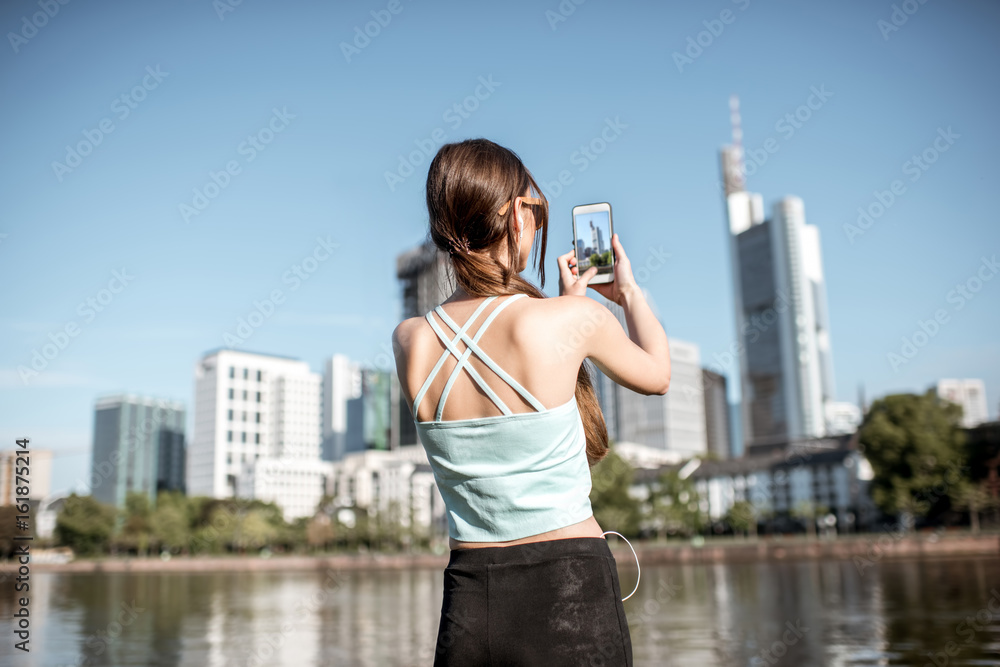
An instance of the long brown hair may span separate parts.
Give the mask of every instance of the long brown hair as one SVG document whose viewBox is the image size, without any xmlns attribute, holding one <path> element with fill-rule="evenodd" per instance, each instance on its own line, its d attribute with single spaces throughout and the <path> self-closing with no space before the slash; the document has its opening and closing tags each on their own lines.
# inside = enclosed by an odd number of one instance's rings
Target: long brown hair
<svg viewBox="0 0 1000 667">
<path fill-rule="evenodd" d="M 542 204 L 529 206 L 542 240 L 535 246 L 535 266 L 539 271 L 541 286 L 545 283 L 544 267 L 548 222 L 548 204 L 534 178 L 514 152 L 485 139 L 479 138 L 443 145 L 430 164 L 426 187 L 430 239 L 440 249 L 451 254 L 455 280 L 469 295 L 488 296 L 524 293 L 534 298 L 546 298 L 545 294 L 519 275 L 519 246 L 513 199 L 528 192 L 542 200 Z M 588 462 L 592 466 L 605 457 L 608 451 L 607 429 L 586 363 L 582 363 L 579 369 L 575 394 L 585 431 Z M 511 202 L 503 217 L 497 213 L 507 202 Z M 468 248 L 476 253 L 456 252 L 456 248 Z M 501 261 L 503 251 L 508 255 Z"/>
</svg>

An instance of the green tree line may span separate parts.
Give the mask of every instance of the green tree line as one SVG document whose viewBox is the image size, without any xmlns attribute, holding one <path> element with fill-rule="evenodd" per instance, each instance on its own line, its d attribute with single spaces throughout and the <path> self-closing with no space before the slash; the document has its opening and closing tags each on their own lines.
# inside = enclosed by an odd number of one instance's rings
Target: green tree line
<svg viewBox="0 0 1000 667">
<path fill-rule="evenodd" d="M 280 553 L 307 553 L 368 550 L 391 551 L 427 547 L 430 537 L 418 527 L 411 529 L 404 524 L 397 504 L 380 513 L 370 513 L 364 508 L 350 508 L 354 519 L 348 526 L 338 521 L 338 510 L 325 497 L 315 516 L 287 522 L 277 504 L 254 500 L 189 497 L 177 492 L 159 493 L 154 508 L 145 494 L 130 493 L 122 510 L 100 503 L 92 497 L 73 494 L 67 498 L 57 517 L 53 540 L 55 545 L 71 547 L 78 556 L 94 556 L 107 554 L 144 556 L 168 553 L 178 555 Z"/>
</svg>

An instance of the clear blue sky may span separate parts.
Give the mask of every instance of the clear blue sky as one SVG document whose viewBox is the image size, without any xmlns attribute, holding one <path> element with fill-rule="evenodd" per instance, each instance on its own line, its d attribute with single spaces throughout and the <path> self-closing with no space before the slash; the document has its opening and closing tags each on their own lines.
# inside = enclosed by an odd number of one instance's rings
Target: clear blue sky
<svg viewBox="0 0 1000 667">
<path fill-rule="evenodd" d="M 56 459 L 54 487 L 68 488 L 87 473 L 95 397 L 126 390 L 192 403 L 194 364 L 276 289 L 283 299 L 242 348 L 303 358 L 316 370 L 333 352 L 378 365 L 401 310 L 394 257 L 425 237 L 425 160 L 391 189 L 384 175 L 419 146 L 483 135 L 516 151 L 539 179 L 550 184 L 566 169 L 573 180 L 554 198 L 545 291 L 557 293 L 555 254 L 571 242 L 570 207 L 581 202 L 612 201 L 617 231 L 635 266 L 664 251 L 671 259 L 645 281 L 669 336 L 698 343 L 706 364 L 733 342 L 730 276 L 718 179 L 718 148 L 729 141 L 728 97 L 740 95 L 747 148 L 778 147 L 747 183 L 770 205 L 789 193 L 804 199 L 807 221 L 821 228 L 838 398 L 853 401 L 862 382 L 870 399 L 889 392 L 922 391 L 940 377 L 983 377 L 993 417 L 1000 399 L 1000 276 L 995 276 L 960 307 L 948 291 L 976 275 L 983 258 L 1000 254 L 996 207 L 1000 135 L 997 131 L 1000 5 L 990 2 L 926 2 L 896 30 L 884 33 L 877 22 L 892 20 L 891 2 L 790 2 L 633 3 L 590 0 L 555 24 L 559 2 L 411 2 L 347 2 L 243 2 L 221 15 L 212 1 L 68 3 L 35 31 L 24 26 L 40 5 L 20 0 L 0 8 L 0 77 L 5 95 L 0 188 L 0 319 L 0 447 L 28 435 L 36 446 L 67 452 Z M 905 190 L 852 244 L 843 228 L 897 179 Z M 942 308 L 948 318 L 907 363 L 893 370 L 887 357 Z M 69 324 L 76 333 L 40 374 L 24 383 L 16 370 Z M 910 158 L 932 146 L 940 128 L 958 135 L 916 181 L 903 169 Z M 808 101 L 813 86 L 831 93 L 793 133 L 778 122 Z M 293 271 L 327 238 L 341 245 L 303 281 Z M 387 24 L 348 60 L 343 51 L 375 11 Z M 86 134 L 97 144 L 73 168 L 54 167 Z M 674 55 L 698 40 L 705 21 L 702 51 L 679 68 Z M 612 139 L 593 161 L 576 151 L 603 134 Z M 221 184 L 205 202 L 193 193 L 211 183 L 210 171 Z M 473 111 L 460 115 L 452 106 L 479 92 Z M 187 221 L 178 207 L 205 207 Z M 264 130 L 260 150 L 245 141 Z"/>
</svg>

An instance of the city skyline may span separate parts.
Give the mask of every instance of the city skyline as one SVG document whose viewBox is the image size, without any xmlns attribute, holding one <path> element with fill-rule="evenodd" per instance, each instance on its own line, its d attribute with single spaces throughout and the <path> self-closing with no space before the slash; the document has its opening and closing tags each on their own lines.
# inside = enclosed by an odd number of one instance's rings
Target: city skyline
<svg viewBox="0 0 1000 667">
<path fill-rule="evenodd" d="M 347 61 L 337 46 L 371 18 L 366 7 L 336 6 L 284 13 L 244 4 L 221 20 L 209 6 L 151 7 L 125 4 L 62 12 L 9 57 L 3 81 L 27 101 L 11 109 L 2 186 L 6 222 L 0 229 L 0 278 L 7 287 L 3 328 L 0 434 L 53 450 L 53 489 L 69 487 L 89 460 L 94 396 L 125 391 L 182 400 L 191 420 L 192 364 L 230 337 L 242 350 L 295 354 L 317 372 L 330 353 L 391 369 L 390 334 L 403 311 L 392 267 L 398 253 L 421 242 L 426 231 L 422 176 L 439 143 L 483 135 L 515 150 L 538 179 L 552 206 L 545 292 L 556 294 L 555 256 L 570 243 L 570 209 L 577 203 L 608 200 L 614 206 L 616 230 L 655 301 L 670 336 L 700 344 L 703 364 L 723 369 L 732 400 L 740 390 L 728 355 L 734 330 L 715 152 L 729 134 L 725 102 L 735 92 L 743 103 L 749 186 L 775 200 L 791 192 L 807 203 L 809 220 L 821 229 L 839 401 L 853 401 L 862 383 L 868 396 L 927 389 L 942 378 L 983 378 L 992 418 L 1000 392 L 997 293 L 990 262 L 1000 243 L 988 187 L 996 173 L 995 92 L 978 73 L 999 51 L 989 27 L 1000 17 L 995 4 L 927 5 L 888 37 L 877 26 L 892 10 L 878 4 L 734 6 L 736 20 L 695 57 L 684 53 L 715 16 L 702 6 L 612 8 L 588 3 L 554 28 L 535 4 L 473 8 L 461 17 L 442 8 L 407 6 L 371 44 Z M 495 59 L 473 57 L 445 77 L 427 76 L 454 49 L 480 46 L 463 27 L 470 18 L 525 36 L 528 46 Z M 616 48 L 602 55 L 570 51 L 582 36 L 600 33 Z M 596 80 L 606 81 L 606 94 L 584 109 L 565 103 Z M 52 170 L 89 136 L 102 140 L 68 172 Z M 520 76 L 540 63 L 551 65 L 553 85 L 541 91 Z M 298 36 L 281 52 L 258 48 L 279 32 Z M 24 9 L 5 5 L 0 24 L 19 30 Z M 455 43 L 428 43 L 426 35 L 443 30 L 455 35 Z M 119 31 L 121 25 L 158 26 L 157 31 Z M 104 119 L 115 129 L 98 135 Z"/>
</svg>

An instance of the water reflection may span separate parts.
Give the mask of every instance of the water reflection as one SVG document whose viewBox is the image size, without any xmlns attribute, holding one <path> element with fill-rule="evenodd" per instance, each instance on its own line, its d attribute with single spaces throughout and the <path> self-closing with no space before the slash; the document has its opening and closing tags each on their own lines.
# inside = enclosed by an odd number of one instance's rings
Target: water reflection
<svg viewBox="0 0 1000 667">
<path fill-rule="evenodd" d="M 13 649 L 11 617 L 15 592 L 12 579 L 0 584 L 0 633 L 9 638 L 0 644 L 0 665 L 209 665 L 215 667 L 270 665 L 406 666 L 431 665 L 442 596 L 441 570 L 404 571 L 231 572 L 202 574 L 32 574 L 32 652 L 27 655 Z M 644 566 L 639 591 L 626 602 L 636 665 L 923 665 L 945 660 L 948 665 L 1000 664 L 1000 562 L 995 558 L 883 561 L 861 572 L 852 561 L 661 566 Z M 621 567 L 622 591 L 633 590 L 635 570 Z"/>
</svg>

